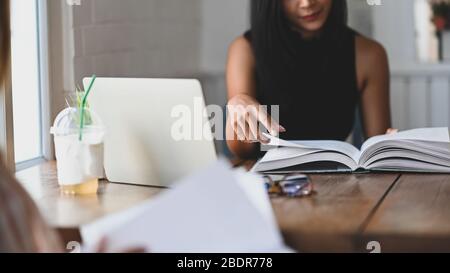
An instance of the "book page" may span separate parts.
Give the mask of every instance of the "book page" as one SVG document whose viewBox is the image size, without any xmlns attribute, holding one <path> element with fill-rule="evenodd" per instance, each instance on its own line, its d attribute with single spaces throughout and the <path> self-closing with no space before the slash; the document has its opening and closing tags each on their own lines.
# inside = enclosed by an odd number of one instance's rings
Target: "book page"
<svg viewBox="0 0 450 273">
<path fill-rule="evenodd" d="M 382 135 L 373 137 L 366 141 L 363 145 L 361 149 L 363 152 L 372 146 L 378 143 L 389 140 L 415 140 L 420 141 L 450 143 L 449 128 L 420 128 L 422 129 L 417 129 L 399 132 L 399 133 L 388 135 Z"/>
<path fill-rule="evenodd" d="M 384 171 L 390 171 L 401 172 L 408 171 L 412 172 L 435 173 L 443 173 L 450 174 L 450 168 L 430 163 L 417 161 L 413 160 L 397 159 L 393 159 L 388 159 L 376 162 L 371 165 L 371 170 Z"/>
<path fill-rule="evenodd" d="M 323 150 L 311 149 L 295 148 L 282 146 L 281 147 L 274 149 L 270 149 L 261 160 L 261 162 L 269 162 L 273 161 L 284 160 L 294 158 L 311 154 L 320 152 Z"/>
<path fill-rule="evenodd" d="M 265 146 L 280 147 L 287 147 L 305 149 L 313 149 L 310 147 L 304 146 L 300 144 L 289 141 L 284 140 L 275 136 L 265 133 L 262 134 L 270 140 L 270 142 Z"/>
<path fill-rule="evenodd" d="M 283 140 L 277 137 L 266 134 L 264 135 L 270 139 L 268 146 L 280 147 L 284 147 L 295 148 L 290 150 L 286 149 L 279 152 L 281 153 L 272 153 L 269 157 L 262 159 L 265 161 L 276 160 L 281 159 L 284 155 L 285 158 L 298 156 L 310 154 L 323 151 L 332 151 L 344 154 L 351 158 L 355 163 L 359 162 L 360 151 L 350 144 L 345 142 L 337 141 L 289 141 Z M 296 148 L 297 154 L 294 153 Z M 276 157 L 278 158 L 271 158 L 271 156 Z"/>
<path fill-rule="evenodd" d="M 331 151 L 319 151 L 321 152 L 312 153 L 291 158 L 286 159 L 272 160 L 274 161 L 261 160 L 252 168 L 252 172 L 264 172 L 281 171 L 287 168 L 308 164 L 312 164 L 311 169 L 306 171 L 318 171 L 322 172 L 329 171 L 336 171 L 343 168 L 342 167 L 346 166 L 347 171 L 351 170 L 355 171 L 359 167 L 357 163 L 352 159 L 348 156 L 344 154 Z M 276 153 L 282 149 L 293 149 L 291 148 L 286 148 L 282 147 L 282 148 L 270 150 L 265 157 L 271 156 L 271 153 Z M 327 164 L 323 169 L 324 163 L 331 163 L 329 162 L 338 163 L 343 166 L 338 166 L 338 164 L 331 164 L 334 166 L 330 166 Z"/>
</svg>

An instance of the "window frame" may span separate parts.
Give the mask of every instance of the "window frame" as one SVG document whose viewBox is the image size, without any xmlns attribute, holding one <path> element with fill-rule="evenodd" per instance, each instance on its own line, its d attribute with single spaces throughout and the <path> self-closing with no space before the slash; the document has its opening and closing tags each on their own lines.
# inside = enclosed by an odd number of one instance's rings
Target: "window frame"
<svg viewBox="0 0 450 273">
<path fill-rule="evenodd" d="M 1 114 L 3 114 L 2 120 L 5 125 L 0 128 L 0 140 L 4 153 L 6 163 L 12 171 L 20 171 L 37 165 L 52 159 L 53 155 L 52 142 L 49 134 L 50 128 L 51 109 L 50 90 L 50 82 L 49 37 L 48 32 L 49 28 L 48 15 L 48 5 L 47 0 L 35 0 L 37 14 L 36 15 L 37 36 L 38 68 L 39 109 L 40 119 L 39 130 L 41 142 L 40 145 L 40 154 L 38 157 L 22 162 L 15 163 L 14 152 L 14 132 L 11 73 L 9 73 L 0 103 Z M 8 68 L 11 72 L 11 61 Z"/>
<path fill-rule="evenodd" d="M 4 163 L 9 170 L 13 172 L 16 170 L 14 154 L 14 138 L 13 121 L 12 98 L 11 73 L 11 62 L 8 62 L 7 72 L 7 76 L 5 78 L 5 82 L 0 87 L 0 147 L 2 151 L 2 155 Z M 11 53 L 9 58 L 11 61 Z"/>
<path fill-rule="evenodd" d="M 46 160 L 51 160 L 54 154 L 52 146 L 53 147 L 50 135 L 51 119 L 51 106 L 50 93 L 51 91 L 50 76 L 49 33 L 48 8 L 47 0 L 37 0 L 38 8 L 37 7 L 38 13 L 37 17 L 38 19 L 38 30 L 39 52 L 39 67 L 40 73 L 39 77 L 40 83 L 40 97 L 41 119 L 41 155 Z"/>
</svg>

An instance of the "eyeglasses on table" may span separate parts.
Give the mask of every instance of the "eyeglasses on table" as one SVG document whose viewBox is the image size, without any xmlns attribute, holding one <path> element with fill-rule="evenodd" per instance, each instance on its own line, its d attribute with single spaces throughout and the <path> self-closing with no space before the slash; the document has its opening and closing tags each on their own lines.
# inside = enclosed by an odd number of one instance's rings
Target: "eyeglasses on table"
<svg viewBox="0 0 450 273">
<path fill-rule="evenodd" d="M 313 183 L 311 181 L 308 176 L 298 173 L 292 173 L 294 174 L 280 175 L 265 175 L 263 176 L 267 191 L 271 197 L 289 197 L 293 198 L 311 196 L 314 191 Z"/>
</svg>

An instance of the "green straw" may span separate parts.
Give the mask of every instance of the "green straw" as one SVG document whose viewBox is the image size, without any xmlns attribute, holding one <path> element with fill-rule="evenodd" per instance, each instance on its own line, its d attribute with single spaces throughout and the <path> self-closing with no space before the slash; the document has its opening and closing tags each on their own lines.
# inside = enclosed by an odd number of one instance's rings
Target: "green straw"
<svg viewBox="0 0 450 273">
<path fill-rule="evenodd" d="M 96 79 L 96 75 L 93 75 L 89 86 L 83 97 L 81 106 L 80 123 L 79 137 L 79 141 L 82 141 L 83 137 L 83 133 L 85 114 L 85 109 L 87 101 L 87 97 L 89 96 L 91 90 Z"/>
</svg>

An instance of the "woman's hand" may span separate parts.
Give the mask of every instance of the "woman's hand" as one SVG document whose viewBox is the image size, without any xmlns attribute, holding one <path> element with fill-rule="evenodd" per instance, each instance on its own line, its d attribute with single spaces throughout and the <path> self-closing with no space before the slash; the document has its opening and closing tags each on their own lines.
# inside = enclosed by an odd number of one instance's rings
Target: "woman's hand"
<svg viewBox="0 0 450 273">
<path fill-rule="evenodd" d="M 397 129 L 389 128 L 386 133 L 388 135 L 390 135 L 398 133 L 399 130 Z"/>
<path fill-rule="evenodd" d="M 229 123 L 234 133 L 234 140 L 238 140 L 247 143 L 256 143 L 254 142 L 268 143 L 269 139 L 263 135 L 259 125 L 262 124 L 271 135 L 278 135 L 280 133 L 287 131 L 273 119 L 267 112 L 266 107 L 262 107 L 253 97 L 241 94 L 234 97 L 229 101 L 228 106 Z"/>
</svg>

